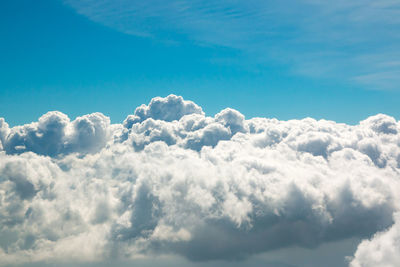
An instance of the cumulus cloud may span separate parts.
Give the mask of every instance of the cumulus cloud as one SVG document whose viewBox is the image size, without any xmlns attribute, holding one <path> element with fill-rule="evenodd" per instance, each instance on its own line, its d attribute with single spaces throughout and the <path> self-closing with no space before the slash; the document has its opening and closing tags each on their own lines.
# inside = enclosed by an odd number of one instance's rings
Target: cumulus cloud
<svg viewBox="0 0 400 267">
<path fill-rule="evenodd" d="M 56 111 L 47 113 L 39 118 L 38 122 L 34 122 L 26 125 L 13 127 L 9 129 L 3 118 L 0 122 L 0 135 L 4 150 L 9 154 L 18 154 L 29 151 L 42 155 L 54 156 L 76 152 L 86 153 L 89 152 L 95 152 L 105 146 L 110 134 L 110 122 L 109 118 L 100 113 L 95 113 L 76 118 L 72 123 L 66 114 Z"/>
<path fill-rule="evenodd" d="M 149 118 L 152 118 L 156 120 L 171 121 L 178 120 L 185 115 L 192 114 L 200 114 L 204 115 L 204 113 L 200 107 L 191 101 L 186 101 L 180 96 L 170 95 L 165 98 L 157 97 L 152 99 L 149 105 L 144 104 L 137 108 L 136 109 L 133 115 L 128 116 L 124 123 L 128 128 L 133 124 L 137 122 L 141 122 Z"/>
<path fill-rule="evenodd" d="M 206 117 L 199 105 L 170 94 L 167 98 L 155 98 L 147 105 L 142 105 L 121 124 L 111 124 L 108 118 L 99 113 L 82 116 L 72 121 L 61 112 L 50 112 L 42 116 L 38 122 L 11 128 L 0 118 L 0 138 L 3 150 L 0 154 L 0 256 L 7 263 L 71 259 L 87 261 L 114 258 L 132 258 L 155 254 L 177 254 L 193 261 L 244 259 L 254 254 L 289 247 L 315 248 L 324 243 L 352 238 L 367 238 L 360 245 L 351 264 L 361 267 L 376 245 L 383 249 L 375 260 L 390 261 L 390 249 L 396 249 L 398 219 L 392 215 L 399 211 L 400 169 L 400 124 L 394 118 L 380 114 L 369 118 L 354 126 L 322 120 L 307 119 L 285 121 L 263 118 L 246 119 L 239 111 L 226 109 L 212 117 Z"/>
<path fill-rule="evenodd" d="M 400 266 L 400 253 L 399 255 L 400 247 L 400 214 L 395 214 L 395 224 L 389 229 L 383 232 L 378 233 L 370 240 L 366 240 L 361 243 L 358 248 L 353 259 L 350 264 L 351 267 L 359 267 L 382 266 Z"/>
<path fill-rule="evenodd" d="M 3 145 L 5 138 L 8 134 L 9 130 L 9 126 L 8 125 L 5 121 L 4 118 L 0 118 L 0 151 L 3 150 Z"/>
</svg>

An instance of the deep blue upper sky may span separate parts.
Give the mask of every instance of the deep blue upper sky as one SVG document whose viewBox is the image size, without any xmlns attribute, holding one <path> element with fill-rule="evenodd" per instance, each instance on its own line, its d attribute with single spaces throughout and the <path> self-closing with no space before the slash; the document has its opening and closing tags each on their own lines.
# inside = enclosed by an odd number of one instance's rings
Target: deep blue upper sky
<svg viewBox="0 0 400 267">
<path fill-rule="evenodd" d="M 202 106 L 207 115 L 211 115 L 228 106 L 237 109 L 248 118 L 258 116 L 286 119 L 310 117 L 355 123 L 375 113 L 384 113 L 400 118 L 400 37 L 398 33 L 400 22 L 400 4 L 396 1 L 335 1 L 331 3 L 316 0 L 272 1 L 251 0 L 245 1 L 152 0 L 148 1 L 106 0 L 5 0 L 0 2 L 0 115 L 11 125 L 32 122 L 48 110 L 59 110 L 73 117 L 98 111 L 110 116 L 113 122 L 120 122 L 140 104 L 147 103 L 153 96 L 165 96 L 173 92 Z"/>
</svg>

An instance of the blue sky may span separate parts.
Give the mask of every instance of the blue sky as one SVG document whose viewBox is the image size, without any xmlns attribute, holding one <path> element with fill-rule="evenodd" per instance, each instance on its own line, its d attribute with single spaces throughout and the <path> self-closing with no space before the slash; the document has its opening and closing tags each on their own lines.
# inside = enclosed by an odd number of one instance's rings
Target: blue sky
<svg viewBox="0 0 400 267">
<path fill-rule="evenodd" d="M 163 96 L 173 93 L 200 104 L 208 115 L 212 115 L 227 107 L 238 109 L 248 118 L 258 116 L 287 119 L 308 117 L 321 118 L 354 124 L 375 113 L 386 113 L 399 119 L 400 115 L 400 52 L 400 38 L 398 34 L 400 5 L 397 1 L 338 1 L 330 2 L 314 0 L 279 1 L 177 1 L 138 1 L 18 0 L 0 2 L 0 115 L 12 125 L 31 122 L 49 110 L 60 110 L 72 117 L 100 110 L 115 122 L 120 122 L 139 105 L 158 95 Z"/>
<path fill-rule="evenodd" d="M 400 251 L 400 85 L 400 2 L 396 0 L 290 0 L 1 0 L 0 6 L 0 266 L 20 267 L 53 266 L 184 266 L 351 267 L 400 266 L 400 257 L 392 251 Z"/>
</svg>

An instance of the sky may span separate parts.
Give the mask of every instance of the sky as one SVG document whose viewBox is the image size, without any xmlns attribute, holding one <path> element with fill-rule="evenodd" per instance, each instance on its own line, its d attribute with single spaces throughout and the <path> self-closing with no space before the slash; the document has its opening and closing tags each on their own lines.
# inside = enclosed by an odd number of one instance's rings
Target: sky
<svg viewBox="0 0 400 267">
<path fill-rule="evenodd" d="M 156 96 L 181 95 L 200 104 L 208 115 L 213 115 L 225 107 L 237 108 L 247 117 L 268 117 L 286 120 L 305 117 L 322 118 L 354 124 L 374 114 L 383 113 L 399 118 L 400 80 L 400 55 L 398 51 L 399 4 L 395 1 L 339 1 L 331 2 L 312 0 L 280 1 L 155 1 L 106 1 L 17 0 L 0 2 L 0 113 L 12 125 L 32 122 L 49 110 L 59 110 L 73 117 L 99 110 L 109 116 L 113 122 L 120 122 L 138 106 Z"/>
<path fill-rule="evenodd" d="M 249 0 L 190 0 L 7 0 L 0 3 L 0 267 L 184 266 L 195 267 L 238 266 L 289 267 L 400 267 L 400 59 L 400 2 L 392 0 L 319 1 L 315 0 L 273 1 Z"/>
</svg>

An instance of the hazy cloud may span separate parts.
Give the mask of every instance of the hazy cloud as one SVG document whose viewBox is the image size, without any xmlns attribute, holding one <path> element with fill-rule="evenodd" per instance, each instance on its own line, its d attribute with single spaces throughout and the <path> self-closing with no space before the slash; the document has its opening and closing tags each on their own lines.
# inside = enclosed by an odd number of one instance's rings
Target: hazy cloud
<svg viewBox="0 0 400 267">
<path fill-rule="evenodd" d="M 163 41 L 192 42 L 203 45 L 231 48 L 241 52 L 244 58 L 228 59 L 230 63 L 235 62 L 242 66 L 251 61 L 255 64 L 277 62 L 281 64 L 289 64 L 293 73 L 320 78 L 332 77 L 377 90 L 398 90 L 400 66 L 398 48 L 400 41 L 397 34 L 397 30 L 400 23 L 400 5 L 397 1 L 387 0 L 375 1 L 371 0 L 337 1 L 303 0 L 288 1 L 257 0 L 237 1 L 221 0 L 217 1 L 183 0 L 170 0 L 166 1 L 154 0 L 143 1 L 109 0 L 63 0 L 66 4 L 72 7 L 78 13 L 96 22 L 124 33 L 148 37 Z"/>
</svg>

